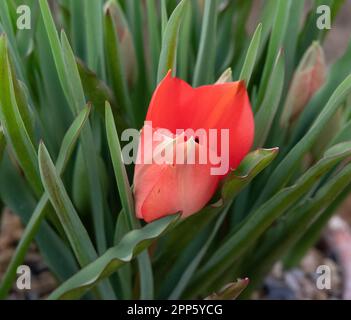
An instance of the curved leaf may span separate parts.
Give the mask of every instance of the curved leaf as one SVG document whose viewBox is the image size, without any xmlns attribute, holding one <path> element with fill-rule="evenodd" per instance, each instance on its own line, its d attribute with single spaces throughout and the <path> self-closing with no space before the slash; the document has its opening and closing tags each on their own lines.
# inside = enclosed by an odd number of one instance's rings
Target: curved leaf
<svg viewBox="0 0 351 320">
<path fill-rule="evenodd" d="M 40 172 L 42 179 L 43 185 L 62 225 L 73 250 L 78 261 L 81 266 L 85 266 L 96 258 L 97 254 L 89 236 L 76 211 L 59 176 L 43 143 L 40 143 L 38 152 Z M 112 289 L 106 285 L 106 290 L 101 293 L 106 294 L 104 298 L 110 298 L 114 296 Z"/>
<path fill-rule="evenodd" d="M 254 147 L 263 147 L 272 126 L 272 124 L 277 112 L 281 98 L 284 86 L 285 68 L 283 55 L 281 50 L 278 54 L 276 61 L 269 79 L 269 85 L 266 91 L 262 104 L 258 106 L 258 110 L 255 116 L 255 136 Z"/>
<path fill-rule="evenodd" d="M 351 164 L 348 164 L 345 168 L 318 190 L 317 194 L 312 199 L 308 199 L 295 207 L 285 216 L 283 221 L 269 232 L 266 239 L 269 239 L 256 253 L 252 263 L 252 281 L 254 285 L 258 282 L 273 265 L 278 260 L 291 249 L 291 246 L 295 244 L 320 215 L 322 210 L 330 205 L 346 187 L 351 181 Z"/>
<path fill-rule="evenodd" d="M 293 185 L 284 189 L 279 192 L 253 212 L 244 220 L 240 227 L 232 232 L 223 243 L 215 252 L 202 269 L 198 272 L 196 277 L 189 287 L 189 294 L 193 295 L 204 290 L 208 287 L 215 284 L 217 286 L 221 284 L 220 278 L 224 278 L 225 272 L 248 247 L 253 244 L 264 231 L 287 209 L 309 190 L 319 179 L 324 174 L 336 164 L 351 155 L 351 142 L 339 144 L 333 147 L 326 152 L 323 159 L 311 168 Z"/>
<path fill-rule="evenodd" d="M 33 145 L 30 136 L 27 131 L 18 107 L 16 100 L 11 71 L 8 54 L 7 45 L 7 40 L 5 35 L 1 35 L 0 40 L 0 119 L 7 137 L 7 141 L 12 145 L 16 155 L 16 157 L 28 181 L 32 187 L 35 193 L 39 197 L 42 193 L 43 189 L 40 180 L 39 169 L 37 163 L 37 158 L 34 146 Z"/>
<path fill-rule="evenodd" d="M 193 84 L 195 87 L 200 85 L 212 83 L 214 79 L 216 47 L 215 43 L 216 43 L 217 14 L 217 0 L 205 0 L 204 8 L 204 12 L 201 35 L 200 44 L 196 61 L 194 73 Z"/>
<path fill-rule="evenodd" d="M 73 299 L 78 298 L 83 295 L 86 291 L 93 287 L 99 282 L 113 273 L 126 263 L 130 262 L 135 257 L 148 247 L 152 242 L 164 233 L 178 220 L 179 216 L 177 215 L 173 215 L 158 220 L 145 226 L 141 229 L 134 230 L 125 235 L 117 246 L 111 248 L 104 254 L 84 268 L 64 283 L 49 296 L 49 299 Z"/>
<path fill-rule="evenodd" d="M 163 35 L 161 52 L 159 61 L 158 70 L 157 82 L 159 83 L 167 73 L 171 69 L 174 74 L 176 67 L 176 60 L 177 46 L 178 36 L 180 25 L 186 9 L 186 5 L 188 2 L 188 0 L 182 0 L 173 12 L 166 26 L 165 31 Z"/>
<path fill-rule="evenodd" d="M 41 198 L 36 207 L 27 224 L 23 234 L 14 254 L 13 255 L 5 274 L 2 279 L 0 289 L 0 298 L 5 296 L 10 289 L 13 282 L 16 276 L 17 267 L 23 262 L 27 251 L 38 231 L 47 211 L 49 202 L 48 195 L 45 193 Z M 56 165 L 56 169 L 59 175 L 62 174 L 73 151 L 82 128 L 87 120 L 89 115 L 90 107 L 85 107 L 72 124 L 64 137 L 57 161 Z M 1 130 L 0 132 L 0 141 L 1 139 Z"/>
<path fill-rule="evenodd" d="M 262 28 L 262 24 L 260 23 L 257 27 L 253 36 L 246 55 L 245 59 L 239 78 L 240 80 L 244 80 L 247 87 L 249 86 L 252 73 L 253 70 L 255 65 L 258 52 L 258 51 L 260 47 Z"/>
<path fill-rule="evenodd" d="M 220 199 L 211 205 L 209 205 L 196 214 L 192 215 L 186 219 L 182 220 L 167 236 L 161 244 L 159 249 L 163 251 L 158 258 L 157 264 L 163 267 L 173 263 L 173 259 L 180 254 L 191 240 L 223 210 L 239 193 L 246 186 L 263 170 L 274 160 L 278 152 L 278 147 L 271 149 L 259 149 L 248 154 L 236 170 L 230 173 L 225 179 L 220 189 Z M 182 233 L 182 237 L 178 236 Z"/>
<path fill-rule="evenodd" d="M 6 147 L 6 141 L 2 126 L 0 124 L 0 162 L 2 159 L 3 153 Z"/>
<path fill-rule="evenodd" d="M 289 181 L 300 161 L 304 155 L 318 138 L 319 135 L 336 111 L 342 104 L 342 103 L 351 92 L 351 75 L 349 75 L 338 87 L 332 95 L 320 114 L 304 137 L 293 147 L 275 169 L 268 180 L 264 189 L 261 193 L 259 199 L 255 202 L 255 207 L 262 203 L 279 190 Z"/>
<path fill-rule="evenodd" d="M 248 278 L 244 278 L 246 279 L 239 279 L 235 282 L 228 284 L 217 293 L 213 293 L 204 300 L 233 300 L 235 299 L 243 292 L 250 282 Z"/>
</svg>

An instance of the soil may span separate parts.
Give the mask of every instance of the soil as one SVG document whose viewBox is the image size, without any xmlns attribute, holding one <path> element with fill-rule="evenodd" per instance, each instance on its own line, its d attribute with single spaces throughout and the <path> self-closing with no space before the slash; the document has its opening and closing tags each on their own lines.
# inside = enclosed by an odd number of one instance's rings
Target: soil
<svg viewBox="0 0 351 320">
<path fill-rule="evenodd" d="M 49 271 L 38 251 L 35 245 L 32 244 L 22 265 L 27 265 L 30 269 L 32 273 L 31 276 L 31 290 L 19 290 L 16 285 L 14 285 L 9 296 L 9 299 L 31 300 L 42 299 L 46 297 L 56 286 L 56 281 Z M 23 227 L 20 221 L 20 219 L 9 210 L 5 209 L 1 216 L 0 225 L 0 279 L 1 279 L 11 259 L 23 232 Z"/>
</svg>

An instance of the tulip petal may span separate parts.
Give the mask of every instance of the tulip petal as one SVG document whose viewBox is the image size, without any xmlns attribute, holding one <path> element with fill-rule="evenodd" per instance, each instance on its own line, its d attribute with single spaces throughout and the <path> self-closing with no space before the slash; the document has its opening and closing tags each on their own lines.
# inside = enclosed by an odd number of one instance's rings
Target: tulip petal
<svg viewBox="0 0 351 320">
<path fill-rule="evenodd" d="M 166 128 L 170 130 L 174 133 L 180 129 L 206 129 L 218 129 L 218 156 L 222 151 L 220 148 L 220 129 L 229 129 L 229 163 L 231 169 L 235 169 L 250 149 L 252 145 L 254 136 L 254 120 L 247 92 L 243 81 L 203 86 L 197 88 L 193 88 L 184 81 L 177 78 L 173 78 L 169 72 L 164 80 L 159 85 L 154 94 L 150 104 L 146 120 L 151 121 L 154 128 Z"/>
<path fill-rule="evenodd" d="M 198 211 L 207 204 L 213 195 L 217 187 L 219 180 L 218 176 L 211 175 L 211 164 L 199 164 L 199 159 L 200 149 L 205 147 L 200 145 L 193 140 L 183 141 L 175 137 L 173 146 L 174 150 L 174 154 L 181 151 L 185 155 L 193 151 L 195 155 L 194 162 L 181 164 L 174 163 L 170 164 L 137 164 L 135 169 L 134 186 L 134 192 L 136 204 L 136 213 L 137 217 L 149 222 L 167 215 L 181 212 L 183 217 L 188 216 Z M 140 146 L 144 145 L 141 142 Z"/>
</svg>

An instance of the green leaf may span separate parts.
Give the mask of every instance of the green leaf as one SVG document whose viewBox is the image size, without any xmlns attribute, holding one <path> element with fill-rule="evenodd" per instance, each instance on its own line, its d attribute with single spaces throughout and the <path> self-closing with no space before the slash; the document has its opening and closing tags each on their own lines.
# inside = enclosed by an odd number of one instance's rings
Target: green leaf
<svg viewBox="0 0 351 320">
<path fill-rule="evenodd" d="M 166 2 L 168 0 L 161 0 L 161 19 L 162 35 L 165 33 L 166 28 L 168 21 L 167 7 Z"/>
<path fill-rule="evenodd" d="M 244 189 L 253 179 L 273 161 L 277 154 L 278 148 L 272 149 L 260 149 L 249 153 L 241 163 L 238 168 L 229 174 L 224 180 L 220 190 L 220 199 L 211 205 L 209 205 L 196 214 L 192 215 L 186 219 L 182 220 L 167 236 L 162 243 L 160 247 L 162 254 L 157 261 L 157 265 L 162 267 L 173 263 L 173 259 L 177 257 L 194 238 L 197 235 L 238 195 L 240 191 Z M 178 236 L 182 233 L 182 237 Z"/>
<path fill-rule="evenodd" d="M 351 155 L 351 144 L 341 144 L 331 148 L 325 153 L 324 158 L 311 168 L 302 176 L 298 180 L 295 184 L 282 190 L 250 214 L 243 222 L 238 229 L 236 229 L 228 235 L 226 240 L 221 245 L 198 273 L 192 283 L 190 283 L 188 295 L 193 296 L 200 292 L 204 292 L 208 287 L 220 285 L 227 269 L 264 233 L 267 228 L 293 204 L 300 198 L 318 181 L 320 177 L 331 169 L 336 164 Z"/>
<path fill-rule="evenodd" d="M 62 225 L 73 250 L 78 261 L 81 266 L 85 266 L 98 257 L 90 238 L 75 209 L 59 176 L 43 143 L 40 143 L 39 148 L 39 164 L 43 185 Z M 112 295 L 113 297 L 112 289 L 108 289 L 107 297 Z"/>
<path fill-rule="evenodd" d="M 244 63 L 242 67 L 241 72 L 239 78 L 240 80 L 244 80 L 247 88 L 249 86 L 252 73 L 255 65 L 258 52 L 258 50 L 260 47 L 261 36 L 262 30 L 262 24 L 260 23 L 257 27 L 253 36 L 251 42 L 247 51 Z"/>
<path fill-rule="evenodd" d="M 27 131 L 33 145 L 37 144 L 36 143 L 34 129 L 34 121 L 32 111 L 29 105 L 28 89 L 25 87 L 24 83 L 17 80 L 15 76 L 15 70 L 10 61 L 11 72 L 12 76 L 14 90 L 17 103 L 19 112 L 22 118 L 25 127 Z"/>
<path fill-rule="evenodd" d="M 235 300 L 243 292 L 250 282 L 248 278 L 244 278 L 246 279 L 238 279 L 236 282 L 230 283 L 223 288 L 217 293 L 213 293 L 204 300 Z"/>
<path fill-rule="evenodd" d="M 21 62 L 19 49 L 17 44 L 15 30 L 15 26 L 12 20 L 11 13 L 14 13 L 13 6 L 10 2 L 6 1 L 0 1 L 0 28 L 1 30 L 1 24 L 9 40 L 9 47 L 10 51 L 14 58 L 14 61 L 16 66 L 16 70 L 20 76 L 20 79 L 24 80 L 23 70 Z M 0 30 L 0 34 L 2 33 Z"/>
<path fill-rule="evenodd" d="M 129 230 L 138 228 L 140 225 L 135 216 L 133 198 L 125 167 L 123 161 L 123 157 L 116 128 L 113 117 L 110 105 L 106 102 L 106 130 L 109 147 L 114 169 L 120 197 L 123 209 L 122 214 L 126 215 L 129 223 Z M 153 279 L 151 263 L 147 252 L 143 252 L 137 257 L 141 281 L 141 299 L 152 299 L 153 295 Z"/>
<path fill-rule="evenodd" d="M 48 36 L 55 64 L 60 81 L 65 95 L 68 100 L 71 100 L 71 93 L 69 81 L 66 74 L 66 68 L 64 60 L 60 42 L 54 21 L 51 14 L 49 6 L 47 0 L 39 0 L 39 3 L 44 22 L 46 31 Z M 85 103 L 80 106 L 83 107 Z M 73 108 L 72 110 L 74 113 L 75 111 Z M 71 105 L 70 103 L 70 107 L 74 107 Z"/>
<path fill-rule="evenodd" d="M 188 10 L 185 11 L 185 15 L 181 24 L 179 34 L 178 50 L 177 65 L 177 76 L 183 80 L 187 80 L 189 75 L 189 68 L 191 71 L 190 65 L 192 56 L 189 54 L 191 50 L 191 31 L 193 14 L 192 10 L 192 6 L 190 5 Z"/>
<path fill-rule="evenodd" d="M 150 55 L 150 70 L 151 84 L 152 88 L 156 87 L 157 83 L 156 82 L 158 63 L 161 48 L 160 39 L 160 33 L 159 29 L 158 24 L 157 10 L 155 1 L 146 1 L 147 20 L 148 32 L 149 41 Z"/>
<path fill-rule="evenodd" d="M 285 68 L 284 62 L 284 58 L 281 50 L 277 57 L 277 59 L 271 74 L 270 76 L 269 85 L 263 100 L 261 106 L 259 106 L 258 111 L 255 115 L 255 135 L 254 148 L 260 147 L 264 146 L 266 140 L 272 126 L 272 124 L 277 112 L 281 98 L 284 86 Z"/>
<path fill-rule="evenodd" d="M 304 201 L 288 212 L 283 221 L 268 232 L 266 236 L 267 241 L 263 243 L 263 247 L 257 250 L 251 264 L 252 268 L 252 278 L 254 285 L 270 270 L 274 263 L 287 253 L 291 248 L 305 233 L 308 229 L 320 215 L 324 208 L 328 207 L 346 187 L 351 181 L 351 165 L 349 164 L 339 172 L 336 176 L 332 178 L 319 190 L 315 196 Z M 350 143 L 342 145 L 350 148 Z"/>
<path fill-rule="evenodd" d="M 16 155 L 16 157 L 29 183 L 38 197 L 42 194 L 43 189 L 41 184 L 37 162 L 36 152 L 29 135 L 26 129 L 17 104 L 15 94 L 13 83 L 13 77 L 11 73 L 7 48 L 7 40 L 5 35 L 1 35 L 0 38 L 0 100 L 0 119 L 4 129 L 7 140 L 12 146 Z"/>
<path fill-rule="evenodd" d="M 255 205 L 256 206 L 266 200 L 280 189 L 288 182 L 303 156 L 311 147 L 314 144 L 322 130 L 324 130 L 325 126 L 341 105 L 351 91 L 351 74 L 341 83 L 332 95 L 320 114 L 304 137 L 294 146 L 276 168 L 273 172 L 268 180 L 264 189 Z"/>
<path fill-rule="evenodd" d="M 86 163 L 89 181 L 91 201 L 92 206 L 96 238 L 99 252 L 104 252 L 106 248 L 106 242 L 104 220 L 103 195 L 101 183 L 101 179 L 98 172 L 98 155 L 94 144 L 93 133 L 89 122 L 82 132 L 82 145 L 83 155 Z M 78 113 L 84 103 L 85 105 L 85 98 L 82 84 L 78 70 L 75 57 L 70 46 L 67 38 L 63 30 L 61 34 L 62 50 L 66 68 L 66 73 L 69 80 L 69 87 L 71 94 L 72 92 L 73 99 L 70 103 L 75 107 L 73 107 Z"/>
<path fill-rule="evenodd" d="M 1 162 L 5 148 L 6 148 L 6 139 L 4 134 L 3 129 L 0 124 L 0 162 Z"/>
<path fill-rule="evenodd" d="M 344 125 L 340 130 L 334 137 L 330 144 L 330 146 L 343 142 L 350 141 L 351 139 L 351 120 L 344 124 Z"/>
<path fill-rule="evenodd" d="M 260 84 L 259 92 L 258 97 L 258 105 L 260 105 L 264 98 L 269 84 L 269 79 L 273 69 L 276 57 L 278 53 L 282 46 L 286 32 L 289 18 L 290 8 L 292 4 L 292 0 L 279 0 L 274 2 L 277 7 L 277 9 L 271 35 L 266 59 Z"/>
<path fill-rule="evenodd" d="M 105 78 L 105 70 L 104 43 L 104 38 L 101 36 L 103 32 L 102 4 L 102 0 L 95 0 L 91 2 L 84 1 L 83 4 L 85 28 L 84 33 L 86 37 L 86 45 L 87 63 L 89 68 L 93 70 L 97 73 L 103 78 Z"/>
<path fill-rule="evenodd" d="M 198 54 L 196 61 L 194 73 L 193 84 L 196 87 L 204 84 L 208 84 L 213 83 L 214 80 L 216 47 L 217 12 L 217 0 L 205 0 L 204 14 L 202 26 L 201 36 L 199 49 Z"/>
<path fill-rule="evenodd" d="M 49 299 L 73 299 L 78 298 L 83 295 L 86 291 L 93 287 L 100 281 L 119 269 L 120 267 L 129 262 L 136 256 L 146 249 L 156 239 L 166 232 L 178 219 L 178 215 L 163 218 L 147 225 L 141 229 L 134 230 L 125 235 L 118 245 L 110 249 L 104 254 L 96 260 L 81 270 L 63 284 L 50 295 Z"/>
<path fill-rule="evenodd" d="M 161 51 L 158 68 L 158 72 L 157 81 L 158 83 L 162 80 L 169 70 L 173 70 L 172 71 L 174 75 L 176 71 L 176 60 L 177 48 L 178 36 L 181 22 L 187 9 L 188 0 L 182 0 L 173 12 L 167 24 L 163 35 Z"/>
<path fill-rule="evenodd" d="M 290 268 L 296 266 L 301 260 L 312 246 L 316 244 L 320 237 L 323 230 L 332 216 L 344 201 L 351 191 L 351 184 L 349 184 L 335 200 L 319 214 L 317 218 L 297 243 L 293 246 L 285 257 L 283 262 L 286 268 Z"/>
<path fill-rule="evenodd" d="M 117 21 L 118 15 L 117 13 L 120 9 L 117 3 L 109 1 L 105 7 L 104 18 L 104 28 L 106 48 L 106 60 L 109 66 L 108 73 L 109 77 L 111 80 L 113 89 L 116 96 L 117 102 L 127 115 L 135 127 L 136 124 L 136 112 L 131 103 L 125 74 L 123 64 L 121 53 L 120 43 L 117 32 Z"/>
<path fill-rule="evenodd" d="M 61 180 L 58 175 L 49 155 L 43 143 L 40 143 L 39 150 L 39 159 L 40 171 L 44 187 L 65 231 L 77 258 L 81 266 L 85 266 L 91 261 L 96 258 L 96 253 L 88 234 L 80 220 L 72 204 Z"/>
<path fill-rule="evenodd" d="M 48 208 L 49 199 L 46 192 L 41 198 L 27 224 L 24 232 L 14 254 L 12 256 L 11 261 L 2 280 L 0 288 L 0 297 L 6 295 L 10 289 L 13 282 L 15 280 L 17 268 L 24 260 L 26 254 L 29 247 L 39 230 Z M 79 115 L 68 130 L 63 140 L 57 161 L 56 166 L 57 171 L 61 176 L 73 151 L 82 128 L 88 119 L 90 108 L 86 107 Z"/>
<path fill-rule="evenodd" d="M 48 4 L 46 0 L 39 0 L 41 10 L 55 63 L 59 78 L 66 98 L 73 113 L 77 114 L 85 104 L 85 100 L 84 93 L 75 58 L 66 36 L 62 31 L 62 49 L 56 29 Z M 106 243 L 104 219 L 104 200 L 102 192 L 101 183 L 97 170 L 98 166 L 98 162 L 97 151 L 95 147 L 92 130 L 88 122 L 82 133 L 82 145 L 84 157 L 86 161 L 90 191 L 96 240 L 99 252 L 104 252 L 106 248 Z"/>
<path fill-rule="evenodd" d="M 232 199 L 246 186 L 262 171 L 274 160 L 278 153 L 279 148 L 273 148 L 271 149 L 258 149 L 248 154 L 240 164 L 238 168 L 232 172 L 225 178 L 221 191 L 221 196 L 225 203 Z"/>
<path fill-rule="evenodd" d="M 190 281 L 192 277 L 198 268 L 201 262 L 208 250 L 217 234 L 220 227 L 221 227 L 230 206 L 228 205 L 223 211 L 220 216 L 216 221 L 215 225 L 208 238 L 197 254 L 193 257 L 191 263 L 184 269 L 186 270 L 181 270 L 183 275 L 178 279 L 176 283 L 172 283 L 172 287 L 174 288 L 169 296 L 169 299 L 176 300 L 180 298 L 182 293 L 185 289 Z M 169 282 L 168 279 L 172 279 L 172 273 L 169 273 L 163 285 L 170 285 L 166 282 Z M 177 273 L 179 273 L 177 269 L 173 268 Z M 182 260 L 180 258 L 177 262 Z"/>
<path fill-rule="evenodd" d="M 136 220 L 134 210 L 134 203 L 132 194 L 126 171 L 123 160 L 123 157 L 118 136 L 111 108 L 108 102 L 106 102 L 105 112 L 106 128 L 107 138 L 108 142 L 114 170 L 120 197 L 123 209 L 123 213 L 121 214 L 126 214 L 129 224 L 129 228 L 136 228 Z"/>
<path fill-rule="evenodd" d="M 3 202 L 14 212 L 19 215 L 23 224 L 27 225 L 31 218 L 35 207 L 39 205 L 27 185 L 25 181 L 14 168 L 8 155 L 4 153 L 4 157 L 0 163 L 0 173 L 1 181 L 7 182 L 0 184 L 0 195 Z M 65 279 L 77 271 L 77 265 L 74 257 L 70 250 L 54 231 L 46 221 L 41 223 L 39 232 L 36 238 L 36 242 L 43 257 L 45 262 L 56 277 L 60 280 Z M 7 294 L 10 289 L 13 282 L 10 278 L 12 277 L 7 271 L 2 280 L 0 286 L 0 299 L 6 298 Z M 15 280 L 17 268 L 14 268 L 13 276 Z M 12 258 L 15 259 L 15 254 Z"/>
<path fill-rule="evenodd" d="M 81 60 L 77 59 L 77 64 L 84 91 L 86 94 L 88 99 L 93 105 L 99 113 L 100 115 L 104 116 L 105 101 L 109 101 L 111 104 L 115 113 L 113 114 L 117 117 L 117 111 L 116 103 L 113 92 L 111 90 L 103 81 L 98 78 L 96 74 L 87 67 Z M 120 117 L 116 118 L 121 122 L 123 121 Z"/>
<path fill-rule="evenodd" d="M 77 65 L 76 59 L 70 45 L 66 35 L 62 29 L 61 34 L 61 43 L 63 59 L 65 64 L 65 75 L 67 79 L 71 100 L 69 101 L 73 108 L 75 115 L 79 112 L 86 103 L 85 96 L 82 84 Z"/>
</svg>

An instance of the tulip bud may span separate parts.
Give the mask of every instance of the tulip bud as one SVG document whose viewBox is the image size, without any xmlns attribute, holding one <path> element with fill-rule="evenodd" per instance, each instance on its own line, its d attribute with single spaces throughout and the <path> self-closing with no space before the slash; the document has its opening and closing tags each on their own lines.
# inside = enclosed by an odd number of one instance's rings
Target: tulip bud
<svg viewBox="0 0 351 320">
<path fill-rule="evenodd" d="M 319 44 L 315 41 L 309 48 L 304 55 L 297 69 L 294 74 L 290 87 L 281 119 L 281 126 L 285 128 L 295 121 L 313 96 L 321 87 L 324 84 L 326 75 L 326 64 L 323 50 Z"/>
<path fill-rule="evenodd" d="M 123 62 L 124 70 L 127 80 L 129 87 L 133 87 L 136 81 L 137 75 L 137 65 L 136 54 L 132 36 L 128 23 L 126 19 L 122 10 L 117 2 L 109 1 L 105 6 L 105 12 L 109 12 L 116 26 L 118 39 L 120 43 L 120 50 L 121 58 Z"/>
</svg>

